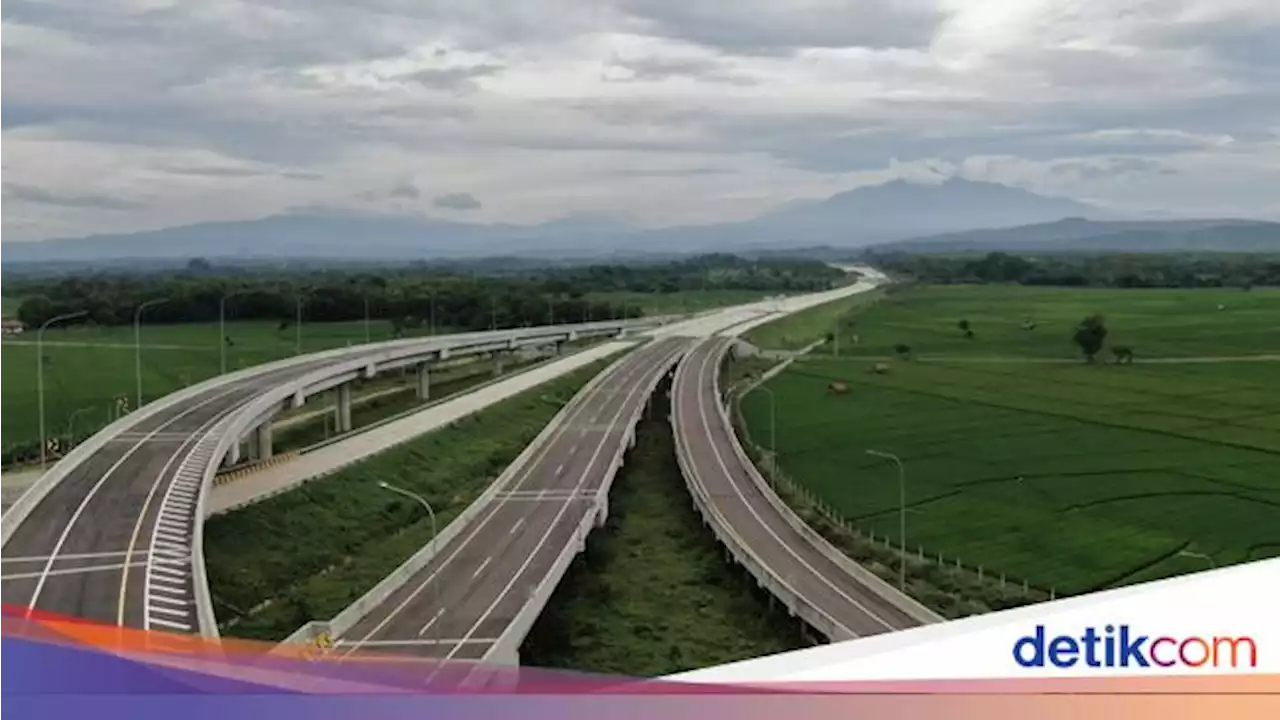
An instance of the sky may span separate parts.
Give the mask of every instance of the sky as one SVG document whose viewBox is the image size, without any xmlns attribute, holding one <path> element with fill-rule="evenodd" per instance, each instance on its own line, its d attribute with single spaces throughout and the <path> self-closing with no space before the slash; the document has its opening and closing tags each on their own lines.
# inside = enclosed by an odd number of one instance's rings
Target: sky
<svg viewBox="0 0 1280 720">
<path fill-rule="evenodd" d="M 790 203 L 898 178 L 931 183 L 950 177 L 996 182 L 1090 202 L 1123 214 L 1280 218 L 1280 4 L 1269 0 L 204 0 L 6 0 L 3 4 L 3 240 L 23 241 L 310 211 L 405 214 L 473 222 L 535 223 L 563 217 L 607 217 L 645 227 L 743 220 Z"/>
</svg>

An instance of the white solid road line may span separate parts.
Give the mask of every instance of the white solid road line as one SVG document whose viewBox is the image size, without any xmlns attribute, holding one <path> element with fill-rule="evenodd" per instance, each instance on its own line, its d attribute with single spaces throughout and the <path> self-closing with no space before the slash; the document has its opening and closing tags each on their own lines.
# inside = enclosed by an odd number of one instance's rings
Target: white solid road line
<svg viewBox="0 0 1280 720">
<path fill-rule="evenodd" d="M 706 370 L 710 358 L 719 356 L 719 349 L 706 353 L 701 360 L 696 378 L 699 382 L 695 388 L 697 392 L 697 406 L 702 426 L 707 438 L 709 447 L 715 459 L 738 498 L 742 502 L 759 525 L 783 548 L 804 567 L 842 597 L 889 631 L 897 628 L 876 614 L 860 602 L 846 593 L 826 576 L 811 565 L 793 548 L 779 537 L 748 500 L 730 471 L 714 440 L 707 414 L 704 389 L 709 385 L 702 383 L 707 374 Z M 856 636 L 852 629 L 844 628 Z"/>
<path fill-rule="evenodd" d="M 0 580 L 8 581 L 37 578 L 44 576 L 57 576 L 106 571 L 120 570 L 126 568 L 124 563 L 119 564 L 88 566 L 41 571 L 35 571 L 24 573 L 11 574 L 0 576 Z M 134 562 L 132 566 L 143 566 L 146 562 Z"/>
<path fill-rule="evenodd" d="M 349 652 L 353 652 L 384 628 L 428 586 L 481 532 L 498 513 L 505 504 L 500 500 L 491 504 L 484 516 L 475 525 L 460 544 L 399 604 L 360 640 L 354 642 Z M 512 489 L 517 491 L 534 477 L 534 472 L 572 424 L 572 420 L 585 413 L 604 385 L 603 381 L 596 384 L 567 414 L 562 425 L 521 468 Z M 627 378 L 644 367 L 636 368 L 631 366 L 638 364 L 636 358 L 644 356 L 653 346 L 642 347 L 615 368 L 614 372 L 621 372 L 625 369 Z"/>
<path fill-rule="evenodd" d="M 72 560 L 120 557 L 126 555 L 126 551 L 122 550 L 120 551 L 80 553 L 64 553 L 55 557 L 56 562 Z M 51 556 L 3 557 L 3 563 L 17 563 L 46 562 Z"/>
<path fill-rule="evenodd" d="M 44 570 L 46 575 L 50 571 L 55 560 L 80 517 L 98 492 L 111 477 L 113 473 L 125 463 L 144 445 L 141 441 L 135 444 L 104 472 L 81 501 L 72 516 L 63 529 L 55 545 Z M 229 389 L 197 403 L 164 422 L 151 435 L 157 434 L 188 415 L 208 405 L 241 390 L 237 385 Z M 28 618 L 38 606 L 39 596 L 43 588 L 45 578 L 41 577 L 34 590 L 26 612 Z"/>
<path fill-rule="evenodd" d="M 530 550 L 525 560 L 512 576 L 499 594 L 464 636 L 464 641 L 470 638 L 490 616 L 496 608 L 506 597 L 528 568 L 560 523 L 562 518 L 574 501 L 564 501 L 556 515 L 543 533 L 537 544 Z M 611 419 L 610 428 L 615 427 L 634 397 L 647 389 L 650 367 L 645 367 L 639 382 L 634 384 Z M 586 467 L 579 477 L 574 489 L 575 493 L 582 491 L 601 453 L 608 442 L 609 433 L 605 432 L 602 436 Z M 671 358 L 685 351 L 687 345 L 679 344 L 675 349 L 662 356 L 663 361 L 658 367 L 667 368 Z M 459 648 L 456 647 L 446 655 L 445 660 L 451 659 Z"/>
</svg>

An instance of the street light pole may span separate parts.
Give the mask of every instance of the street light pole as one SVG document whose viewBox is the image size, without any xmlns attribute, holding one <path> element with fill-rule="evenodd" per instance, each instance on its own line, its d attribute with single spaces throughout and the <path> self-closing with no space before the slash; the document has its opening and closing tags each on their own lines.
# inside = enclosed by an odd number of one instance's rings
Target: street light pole
<svg viewBox="0 0 1280 720">
<path fill-rule="evenodd" d="M 225 331 L 225 309 L 226 301 L 234 296 L 241 295 L 251 292 L 247 288 L 226 293 L 221 296 L 219 303 L 219 319 L 220 337 L 219 341 L 220 353 L 220 374 L 226 375 L 226 345 L 227 337 Z"/>
<path fill-rule="evenodd" d="M 363 296 L 364 314 L 364 320 L 365 342 L 370 344 L 371 340 L 370 317 L 369 304 L 369 300 L 367 292 Z"/>
<path fill-rule="evenodd" d="M 295 315 L 295 355 L 301 355 L 301 345 L 302 311 L 303 297 L 301 293 L 295 297 L 296 310 Z"/>
<path fill-rule="evenodd" d="M 46 463 L 46 443 L 45 412 L 43 382 L 43 363 L 44 359 L 42 345 L 43 333 L 51 325 L 58 322 L 86 315 L 88 311 L 82 310 L 56 316 L 45 321 L 37 330 L 37 384 L 40 442 L 41 471 L 45 471 Z"/>
<path fill-rule="evenodd" d="M 142 313 L 147 307 L 167 302 L 168 298 L 160 298 L 143 302 L 136 308 L 134 316 L 135 352 L 136 407 L 141 408 L 143 404 L 141 345 L 140 330 Z"/>
<path fill-rule="evenodd" d="M 92 406 L 77 409 L 68 416 L 67 431 L 67 449 L 71 448 L 74 443 L 74 424 L 76 419 L 81 413 L 90 412 L 95 408 Z"/>
<path fill-rule="evenodd" d="M 901 549 L 899 581 L 901 591 L 905 592 L 905 571 L 907 550 L 906 539 L 906 513 L 905 490 L 905 471 L 903 463 L 895 454 L 873 450 L 866 450 L 868 455 L 891 460 L 896 463 L 899 471 L 900 491 L 900 539 Z"/>
<path fill-rule="evenodd" d="M 491 298 L 491 331 L 496 331 L 496 298 Z"/>
<path fill-rule="evenodd" d="M 405 496 L 421 504 L 427 511 L 431 520 L 432 528 L 431 550 L 433 558 L 438 556 L 438 537 L 435 513 L 430 504 L 421 495 L 390 484 L 384 481 L 378 481 L 378 487 Z M 438 611 L 442 609 L 440 598 L 439 580 L 438 575 L 433 583 L 433 593 L 435 597 L 435 605 Z"/>
</svg>

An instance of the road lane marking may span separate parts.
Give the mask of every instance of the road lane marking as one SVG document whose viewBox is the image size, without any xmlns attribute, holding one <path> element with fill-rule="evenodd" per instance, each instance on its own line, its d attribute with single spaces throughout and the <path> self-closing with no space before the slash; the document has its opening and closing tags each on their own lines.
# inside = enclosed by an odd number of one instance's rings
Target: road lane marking
<svg viewBox="0 0 1280 720">
<path fill-rule="evenodd" d="M 126 556 L 128 553 L 124 550 L 119 551 L 78 553 L 66 553 L 56 556 L 56 561 L 105 558 Z M 42 562 L 47 561 L 51 556 L 45 555 L 40 556 L 4 557 L 3 563 L 19 563 Z"/>
<path fill-rule="evenodd" d="M 435 624 L 445 611 L 445 608 L 441 607 L 436 612 L 430 620 L 425 624 L 422 627 L 417 634 L 419 637 L 423 636 L 430 627 Z"/>
<path fill-rule="evenodd" d="M 522 526 L 524 522 L 524 518 L 519 518 L 512 526 L 508 532 L 508 534 L 513 534 Z"/>
<path fill-rule="evenodd" d="M 606 375 L 584 395 L 575 397 L 570 400 L 571 407 L 560 427 L 545 441 L 543 445 L 521 468 L 512 485 L 516 491 L 532 479 L 536 470 L 554 447 L 573 425 L 575 419 L 589 411 L 591 403 L 602 391 L 605 384 L 613 373 L 628 378 L 647 367 L 639 358 L 647 358 L 653 348 L 661 346 L 659 342 L 640 349 Z M 348 653 L 353 652 L 384 628 L 428 586 L 481 532 L 500 511 L 505 504 L 499 500 L 488 507 L 483 518 L 472 528 L 465 539 L 411 592 L 361 639 L 352 643 Z"/>
<path fill-rule="evenodd" d="M 464 636 L 464 640 L 470 638 L 490 616 L 524 574 L 560 524 L 561 520 L 570 507 L 576 504 L 576 500 L 565 500 L 537 543 L 497 596 Z M 615 428 L 634 397 L 638 395 L 642 397 L 649 384 L 647 380 L 653 367 L 649 366 L 628 392 L 610 422 L 610 427 Z M 610 433 L 605 432 L 574 487 L 575 494 L 585 486 L 597 461 L 608 442 Z M 665 373 L 671 362 L 684 351 L 685 343 L 678 343 L 675 348 L 668 350 L 660 356 L 664 361 L 656 366 L 661 367 Z M 449 660 L 455 655 L 459 647 L 455 647 L 444 659 Z M 625 445 L 626 430 L 620 436 L 620 442 Z"/>
<path fill-rule="evenodd" d="M 156 618 L 151 620 L 151 623 L 165 627 L 181 630 L 187 632 L 191 631 L 192 627 L 187 624 Z"/>
<path fill-rule="evenodd" d="M 6 581 L 37 578 L 45 575 L 52 576 L 69 575 L 96 572 L 120 570 L 125 568 L 127 564 L 119 563 L 120 564 L 88 566 L 22 573 L 11 574 L 0 576 L 0 580 Z M 143 566 L 146 562 L 135 562 L 133 566 Z"/>
<path fill-rule="evenodd" d="M 857 600 L 847 594 L 825 575 L 821 573 L 809 563 L 793 548 L 781 539 L 773 529 L 764 520 L 746 497 L 734 476 L 730 471 L 715 441 L 708 418 L 704 390 L 715 385 L 699 382 L 695 385 L 698 412 L 707 443 L 725 478 L 733 489 L 739 500 L 747 509 L 756 521 L 781 547 L 814 575 L 842 597 L 860 610 L 868 617 L 889 630 L 897 629 Z M 720 352 L 707 352 L 700 361 L 697 376 L 697 381 L 702 381 L 707 375 L 708 360 L 714 356 L 718 357 Z M 793 586 L 792 591 L 803 597 Z M 822 609 L 815 603 L 811 603 L 816 608 Z M 745 536 L 740 535 L 741 539 L 746 540 Z M 827 616 L 837 622 L 834 617 Z M 852 629 L 845 629 L 852 633 Z"/>
<path fill-rule="evenodd" d="M 64 527 L 55 545 L 45 568 L 45 573 L 49 572 L 55 559 L 81 516 L 89 504 L 113 474 L 118 469 L 142 447 L 144 443 L 140 442 L 134 445 L 109 467 L 91 488 L 80 503 L 70 519 Z M 159 434 L 167 427 L 206 406 L 240 391 L 240 387 L 234 387 L 224 392 L 216 394 L 190 407 L 167 420 L 150 433 L 152 435 Z M 45 578 L 41 577 L 33 592 L 25 614 L 28 619 L 38 605 L 39 596 L 43 588 Z"/>
<path fill-rule="evenodd" d="M 492 556 L 490 556 L 485 558 L 481 565 L 474 571 L 472 575 L 472 580 L 479 576 L 492 560 Z"/>
<path fill-rule="evenodd" d="M 555 474 L 558 478 L 562 473 L 564 468 L 564 464 L 562 463 L 556 466 Z"/>
</svg>

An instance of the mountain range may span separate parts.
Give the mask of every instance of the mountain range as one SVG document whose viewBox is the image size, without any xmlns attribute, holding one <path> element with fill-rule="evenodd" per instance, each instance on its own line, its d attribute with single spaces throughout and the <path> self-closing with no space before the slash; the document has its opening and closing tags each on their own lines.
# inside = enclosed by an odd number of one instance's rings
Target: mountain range
<svg viewBox="0 0 1280 720">
<path fill-rule="evenodd" d="M 1230 220 L 1121 222 L 1103 209 L 1070 199 L 1047 197 L 1004 185 L 952 178 L 940 184 L 916 184 L 900 180 L 842 192 L 820 201 L 794 203 L 747 221 L 639 230 L 606 218 L 575 216 L 536 225 L 462 223 L 414 217 L 304 211 L 245 221 L 209 222 L 142 232 L 3 244 L 3 260 L 12 263 L 99 263 L 144 259 L 151 262 L 178 261 L 196 257 L 256 261 L 317 258 L 339 261 L 447 260 L 501 255 L 550 258 L 612 258 L 714 252 L 775 252 L 814 246 L 853 248 L 913 239 L 899 248 L 1025 249 L 1078 244 L 1081 249 L 1103 249 L 1111 241 L 1092 240 L 1106 235 L 1123 235 L 1125 243 L 1152 249 L 1174 237 L 1178 243 L 1231 243 L 1237 236 L 1276 250 L 1277 224 Z"/>
</svg>

